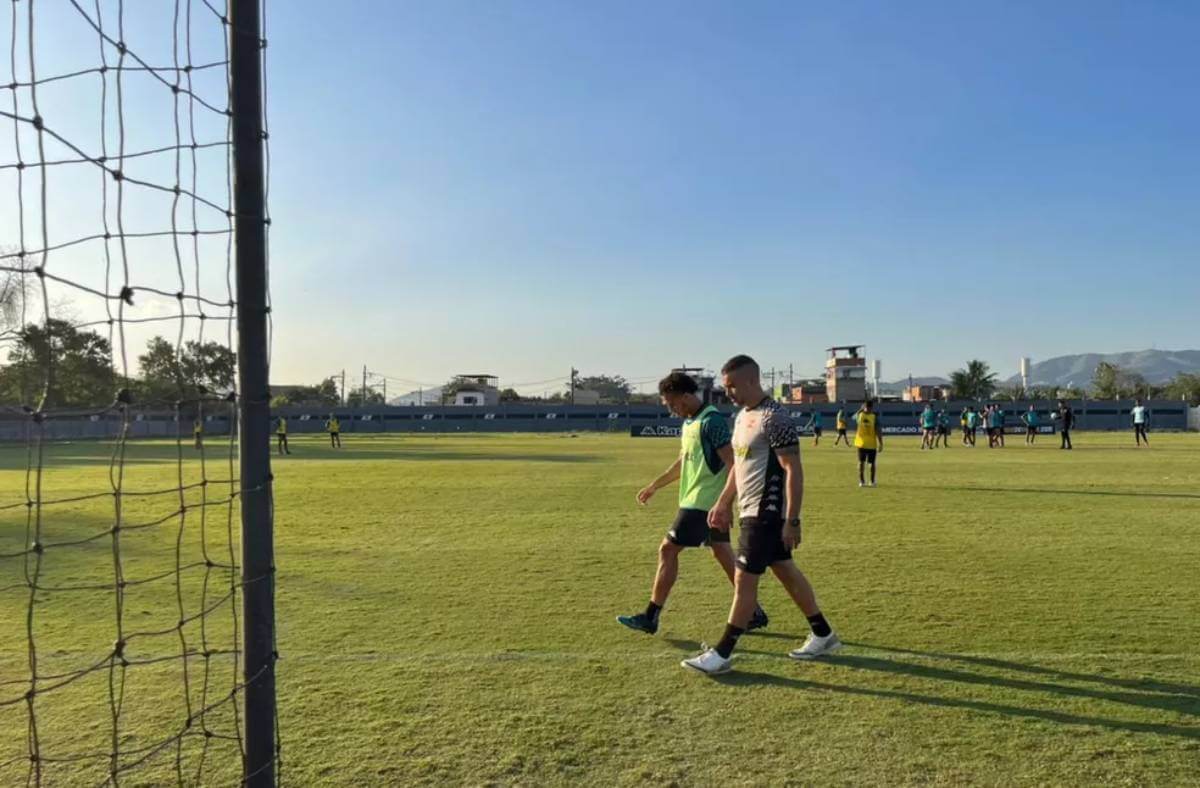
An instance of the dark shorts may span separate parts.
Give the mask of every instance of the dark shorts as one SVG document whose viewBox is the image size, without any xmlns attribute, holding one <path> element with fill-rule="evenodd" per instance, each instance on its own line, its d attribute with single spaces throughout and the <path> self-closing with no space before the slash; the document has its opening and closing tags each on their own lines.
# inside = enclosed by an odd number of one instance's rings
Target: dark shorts
<svg viewBox="0 0 1200 788">
<path fill-rule="evenodd" d="M 877 449 L 858 448 L 858 462 L 866 462 L 873 465 L 875 464 L 876 460 Z"/>
<path fill-rule="evenodd" d="M 816 437 L 822 435 L 823 431 L 820 426 L 813 426 L 813 433 Z"/>
<path fill-rule="evenodd" d="M 745 517 L 740 520 L 739 531 L 739 542 L 736 561 L 740 569 L 751 574 L 762 575 L 771 564 L 792 559 L 791 551 L 785 548 L 782 542 L 783 519 L 779 517 L 756 518 Z"/>
<path fill-rule="evenodd" d="M 839 428 L 837 431 L 838 435 L 843 437 L 847 435 L 847 429 L 845 428 Z"/>
<path fill-rule="evenodd" d="M 332 431 L 331 433 L 330 431 L 330 436 L 335 438 L 340 436 L 340 432 L 336 431 Z"/>
<path fill-rule="evenodd" d="M 667 540 L 676 545 L 683 547 L 697 547 L 719 543 L 730 543 L 730 532 L 710 528 L 707 521 L 708 511 L 682 508 L 678 510 L 676 518 L 666 536 Z"/>
<path fill-rule="evenodd" d="M 950 435 L 950 428 L 947 426 L 939 426 L 938 431 L 938 435 Z"/>
<path fill-rule="evenodd" d="M 1027 426 L 1027 434 L 1032 435 L 1036 435 L 1039 429 L 1035 426 Z"/>
</svg>

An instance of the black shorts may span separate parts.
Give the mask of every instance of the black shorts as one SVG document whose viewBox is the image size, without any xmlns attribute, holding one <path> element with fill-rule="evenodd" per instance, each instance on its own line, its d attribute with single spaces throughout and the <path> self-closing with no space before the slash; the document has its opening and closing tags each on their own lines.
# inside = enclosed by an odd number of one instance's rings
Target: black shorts
<svg viewBox="0 0 1200 788">
<path fill-rule="evenodd" d="M 771 564 L 792 559 L 791 551 L 785 548 L 782 542 L 783 520 L 779 517 L 756 518 L 752 517 L 742 517 L 739 527 L 739 542 L 736 561 L 740 569 L 751 574 L 762 575 Z"/>
<path fill-rule="evenodd" d="M 707 519 L 708 511 L 682 508 L 678 510 L 676 518 L 666 536 L 667 540 L 676 545 L 683 547 L 697 547 L 719 543 L 730 543 L 730 532 L 709 528 Z"/>
<path fill-rule="evenodd" d="M 938 435 L 950 435 L 950 428 L 947 426 L 938 426 Z"/>
<path fill-rule="evenodd" d="M 866 462 L 873 465 L 875 464 L 876 460 L 877 449 L 858 448 L 858 462 Z"/>
<path fill-rule="evenodd" d="M 1039 429 L 1035 426 L 1027 426 L 1027 435 L 1036 435 Z"/>
<path fill-rule="evenodd" d="M 847 435 L 847 429 L 845 428 L 839 428 L 837 431 L 838 435 L 844 437 Z"/>
<path fill-rule="evenodd" d="M 813 426 L 813 434 L 816 436 L 821 436 L 823 432 L 822 428 L 818 426 Z"/>
<path fill-rule="evenodd" d="M 335 438 L 340 436 L 340 432 L 334 431 L 330 432 L 330 436 Z"/>
</svg>

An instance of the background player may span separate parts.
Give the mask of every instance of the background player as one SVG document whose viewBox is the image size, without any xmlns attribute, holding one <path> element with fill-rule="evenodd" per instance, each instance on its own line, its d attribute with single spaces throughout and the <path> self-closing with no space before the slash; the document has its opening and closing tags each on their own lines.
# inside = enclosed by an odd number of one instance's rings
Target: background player
<svg viewBox="0 0 1200 788">
<path fill-rule="evenodd" d="M 870 487 L 876 487 L 876 466 L 877 454 L 882 452 L 883 448 L 882 432 L 878 420 L 878 414 L 873 411 L 873 403 L 872 399 L 867 399 L 860 410 L 856 415 L 856 432 L 855 445 L 858 451 L 858 465 L 859 487 L 867 486 L 864 477 L 864 464 L 870 463 Z"/>
<path fill-rule="evenodd" d="M 331 413 L 325 426 L 329 434 L 332 448 L 340 448 L 342 444 L 340 438 L 340 423 L 336 415 Z"/>
<path fill-rule="evenodd" d="M 1061 438 L 1060 449 L 1065 450 L 1069 450 L 1073 449 L 1070 434 L 1075 419 L 1073 411 L 1066 401 L 1060 399 L 1058 402 L 1058 411 L 1052 416 L 1058 423 Z"/>
<path fill-rule="evenodd" d="M 288 445 L 288 430 L 286 417 L 281 416 L 278 420 L 276 425 L 277 445 L 277 452 L 281 454 L 285 453 L 290 455 L 290 449 Z"/>
<path fill-rule="evenodd" d="M 678 575 L 678 558 L 683 549 L 707 545 L 732 584 L 735 578 L 735 563 L 729 532 L 710 528 L 707 514 L 719 497 L 734 460 L 729 426 L 724 415 L 711 405 L 705 405 L 696 394 L 698 387 L 694 379 L 682 372 L 673 372 L 659 382 L 660 398 L 673 415 L 685 419 L 681 429 L 682 452 L 667 470 L 637 493 L 637 501 L 645 506 L 659 489 L 679 481 L 679 507 L 674 523 L 660 544 L 658 563 L 649 602 L 644 612 L 627 616 L 618 616 L 616 621 L 630 628 L 651 634 L 657 632 L 660 614 Z M 747 631 L 766 626 L 769 619 L 760 607 L 756 607 L 746 627 Z"/>
<path fill-rule="evenodd" d="M 844 440 L 847 447 L 851 446 L 847 433 L 847 421 L 843 405 L 836 413 L 835 422 L 837 433 L 835 440 L 835 446 Z"/>
<path fill-rule="evenodd" d="M 1026 435 L 1025 442 L 1029 445 L 1034 445 L 1038 429 L 1039 416 L 1034 405 L 1030 405 L 1028 410 L 1022 416 L 1022 420 L 1026 427 Z"/>
<path fill-rule="evenodd" d="M 823 432 L 822 427 L 822 413 L 818 410 L 814 410 L 811 415 L 808 425 L 806 425 L 806 429 L 811 428 L 813 435 L 813 446 L 819 445 L 819 441 Z"/>
<path fill-rule="evenodd" d="M 930 402 L 926 402 L 925 406 L 919 417 L 919 424 L 922 431 L 922 438 L 921 449 L 929 448 L 931 449 L 935 448 L 936 415 Z"/>
<path fill-rule="evenodd" d="M 1140 447 L 1143 441 L 1148 448 L 1149 444 L 1147 431 L 1148 427 L 1148 413 L 1141 399 L 1138 398 L 1134 407 L 1131 412 L 1135 435 L 1136 444 Z"/>
</svg>

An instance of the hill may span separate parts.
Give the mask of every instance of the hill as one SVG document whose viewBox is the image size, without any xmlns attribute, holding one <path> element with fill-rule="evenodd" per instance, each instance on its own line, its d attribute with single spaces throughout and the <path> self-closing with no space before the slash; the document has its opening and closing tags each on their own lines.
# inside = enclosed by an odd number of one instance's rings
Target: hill
<svg viewBox="0 0 1200 788">
<path fill-rule="evenodd" d="M 1142 350 L 1116 353 L 1090 353 L 1060 356 L 1034 363 L 1030 371 L 1030 383 L 1036 385 L 1057 385 L 1062 386 L 1072 383 L 1077 386 L 1087 385 L 1091 380 L 1097 365 L 1103 361 L 1143 375 L 1149 383 L 1164 383 L 1180 372 L 1200 372 L 1200 350 Z M 1018 383 L 1020 379 L 1017 374 L 1007 379 L 1006 383 Z"/>
</svg>

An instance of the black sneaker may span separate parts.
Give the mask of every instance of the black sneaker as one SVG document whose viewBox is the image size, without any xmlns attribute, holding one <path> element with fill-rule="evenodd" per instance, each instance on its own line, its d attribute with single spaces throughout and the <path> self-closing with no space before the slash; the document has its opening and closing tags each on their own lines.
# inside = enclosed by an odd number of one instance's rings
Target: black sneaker
<svg viewBox="0 0 1200 788">
<path fill-rule="evenodd" d="M 765 628 L 769 623 L 769 619 L 764 610 L 758 608 L 747 625 L 746 630 L 748 632 L 758 629 Z"/>
<path fill-rule="evenodd" d="M 658 626 L 657 622 L 649 618 L 643 613 L 639 613 L 631 616 L 619 616 L 615 618 L 619 623 L 629 628 L 653 635 L 657 632 Z"/>
</svg>

